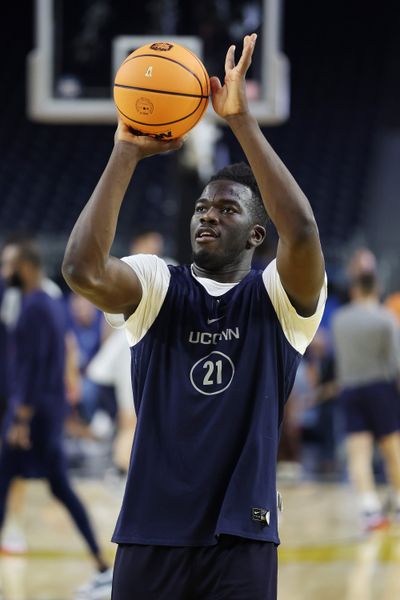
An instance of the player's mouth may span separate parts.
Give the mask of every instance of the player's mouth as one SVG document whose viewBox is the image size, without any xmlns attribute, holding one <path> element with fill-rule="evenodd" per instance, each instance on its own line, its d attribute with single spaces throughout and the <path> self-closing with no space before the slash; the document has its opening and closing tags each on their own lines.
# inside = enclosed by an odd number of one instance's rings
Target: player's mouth
<svg viewBox="0 0 400 600">
<path fill-rule="evenodd" d="M 197 231 L 195 236 L 196 242 L 202 243 L 206 243 L 214 240 L 218 238 L 220 236 L 219 235 L 213 228 L 209 227 L 201 226 L 203 227 L 199 227 Z"/>
</svg>

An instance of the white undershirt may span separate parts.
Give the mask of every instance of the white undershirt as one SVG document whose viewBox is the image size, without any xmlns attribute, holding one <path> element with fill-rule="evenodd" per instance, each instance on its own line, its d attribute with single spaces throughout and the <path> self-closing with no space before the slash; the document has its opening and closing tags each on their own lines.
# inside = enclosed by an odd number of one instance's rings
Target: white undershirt
<svg viewBox="0 0 400 600">
<path fill-rule="evenodd" d="M 156 319 L 160 311 L 168 290 L 171 276 L 169 269 L 163 260 L 153 255 L 139 254 L 122 258 L 135 272 L 139 279 L 142 286 L 142 298 L 135 312 L 125 321 L 122 314 L 105 314 L 106 318 L 110 325 L 116 328 L 125 328 L 128 341 L 130 346 L 134 346 L 142 339 Z M 299 353 L 303 354 L 316 333 L 322 317 L 327 295 L 327 282 L 326 278 L 320 294 L 318 305 L 314 314 L 309 317 L 303 317 L 296 312 L 289 299 L 282 285 L 276 266 L 276 260 L 273 260 L 265 269 L 262 274 L 264 284 L 284 333 L 289 342 Z M 206 290 L 209 295 L 216 297 L 223 295 L 239 283 L 221 283 L 211 279 L 198 277 L 194 274 L 192 268 L 192 275 Z"/>
</svg>

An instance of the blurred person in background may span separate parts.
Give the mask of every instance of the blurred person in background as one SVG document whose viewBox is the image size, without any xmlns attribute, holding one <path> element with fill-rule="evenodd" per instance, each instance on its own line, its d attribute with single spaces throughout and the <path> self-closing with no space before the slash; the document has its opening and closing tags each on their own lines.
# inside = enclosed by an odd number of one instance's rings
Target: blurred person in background
<svg viewBox="0 0 400 600">
<path fill-rule="evenodd" d="M 399 326 L 399 333 L 400 331 L 400 292 L 397 291 L 390 294 L 385 298 L 384 305 L 394 316 Z"/>
<path fill-rule="evenodd" d="M 27 544 L 24 531 L 23 522 L 26 491 L 26 481 L 22 478 L 14 478 L 10 486 L 7 505 L 7 520 L 2 532 L 1 548 L 3 552 L 18 554 L 26 552 Z M 17 285 L 5 286 L 3 280 L 0 278 L 0 330 L 2 363 L 0 368 L 3 412 L 4 415 L 7 409 L 9 389 L 6 374 L 9 358 L 7 354 L 7 330 L 14 331 L 21 310 L 22 296 L 22 289 Z M 77 403 L 80 396 L 80 381 L 77 349 L 75 337 L 68 331 L 65 338 L 66 346 L 65 385 L 68 403 L 72 406 Z M 62 292 L 59 286 L 42 271 L 42 277 L 40 283 L 41 289 L 54 299 L 62 301 Z M 25 243 L 30 244 L 34 239 L 28 232 L 16 232 L 8 237 L 8 244 L 16 245 Z"/>
<path fill-rule="evenodd" d="M 395 519 L 400 520 L 400 479 L 399 394 L 397 386 L 400 360 L 398 326 L 390 312 L 380 304 L 379 289 L 373 261 L 350 273 L 356 278 L 351 282 L 350 292 L 351 302 L 339 309 L 333 318 L 333 332 L 335 352 L 337 381 L 340 388 L 340 401 L 344 415 L 347 438 L 347 453 L 349 476 L 358 494 L 364 530 L 371 530 L 386 526 L 389 522 L 384 515 L 375 485 L 372 460 L 375 439 L 378 443 L 385 466 L 387 477 L 393 489 L 394 495 Z"/>
<path fill-rule="evenodd" d="M 139 230 L 138 232 L 131 241 L 129 251 L 130 254 L 141 253 L 155 255 L 160 257 L 164 257 L 165 247 L 165 241 L 164 237 L 160 232 L 150 228 Z"/>
<path fill-rule="evenodd" d="M 377 260 L 373 252 L 368 247 L 360 246 L 354 250 L 347 265 L 347 276 L 350 283 L 357 279 L 362 274 L 366 273 L 377 274 Z"/>
<path fill-rule="evenodd" d="M 76 398 L 74 403 L 80 417 L 84 423 L 90 423 L 95 413 L 97 401 L 96 394 L 96 390 L 86 373 L 87 367 L 91 360 L 98 351 L 105 336 L 104 318 L 99 310 L 91 303 L 86 299 L 76 294 L 71 293 L 67 302 L 68 326 L 68 331 L 70 338 L 70 343 L 77 355 L 80 377 L 78 397 Z"/>
<path fill-rule="evenodd" d="M 166 241 L 163 234 L 153 228 L 143 228 L 137 232 L 137 233 L 132 239 L 129 246 L 129 252 L 131 255 L 136 254 L 148 254 L 157 256 L 165 261 L 166 264 L 177 265 L 177 261 L 170 256 L 166 255 Z"/>
<path fill-rule="evenodd" d="M 84 298 L 76 294 L 72 293 L 68 299 L 69 328 L 74 334 L 78 344 L 79 356 L 79 366 L 81 373 L 84 373 L 87 366 L 91 359 L 97 351 L 101 344 L 102 338 L 103 319 L 100 311 L 94 305 Z"/>
<path fill-rule="evenodd" d="M 7 338 L 6 327 L 1 317 L 1 311 L 0 314 L 0 432 L 1 430 L 3 418 L 5 414 L 6 409 L 7 389 L 7 379 L 6 375 L 7 371 L 6 362 L 6 356 Z M 0 275 L 0 306 L 1 308 L 5 288 L 3 280 Z"/>
<path fill-rule="evenodd" d="M 277 474 L 279 479 L 295 483 L 300 481 L 303 475 L 302 454 L 302 430 L 304 414 L 307 410 L 312 391 L 307 370 L 306 362 L 303 357 L 299 364 L 292 390 L 286 403 L 284 419 L 282 424 L 280 440 L 278 450 L 278 463 Z"/>
<path fill-rule="evenodd" d="M 133 408 L 133 396 L 132 392 L 130 354 L 125 335 L 123 331 L 115 330 L 108 336 L 88 366 L 87 373 L 88 378 L 96 385 L 98 403 L 104 394 L 112 394 L 116 401 L 117 409 L 115 428 L 115 436 L 113 441 L 112 456 L 113 465 L 121 476 L 125 476 L 128 471 L 132 441 L 136 423 L 136 418 Z M 100 409 L 99 403 L 96 410 L 97 415 Z"/>
<path fill-rule="evenodd" d="M 1 361 L 0 370 L 0 413 L 0 432 L 2 425 L 2 416 L 6 415 L 8 399 L 7 370 L 9 357 L 7 355 L 7 328 L 13 328 L 19 316 L 22 298 L 21 290 L 14 286 L 5 286 L 3 281 L 0 277 L 0 357 Z M 13 554 L 25 553 L 27 549 L 27 543 L 23 523 L 23 514 L 26 492 L 25 480 L 21 478 L 14 478 L 9 489 L 7 505 L 7 519 L 1 535 L 1 548 L 2 552 Z M 44 275 L 40 284 L 58 299 L 61 295 L 61 289 Z M 30 236 L 24 233 L 16 233 L 11 237 L 15 241 L 29 240 Z"/>
<path fill-rule="evenodd" d="M 117 411 L 116 433 L 113 445 L 113 464 L 121 475 L 125 476 L 128 471 L 132 441 L 136 424 L 136 416 L 133 409 L 133 400 L 131 376 L 131 358 L 129 347 L 126 342 L 126 333 L 121 330 L 112 330 L 103 343 L 99 350 L 90 362 L 87 369 L 87 375 L 91 382 L 97 384 L 99 396 L 102 388 L 105 392 L 109 387 L 113 390 L 116 399 Z M 164 236 L 158 231 L 152 228 L 147 228 L 139 231 L 131 241 L 129 249 L 129 254 L 148 254 L 160 257 L 168 264 L 177 264 L 173 258 L 164 256 L 165 246 Z"/>
<path fill-rule="evenodd" d="M 305 419 L 303 423 L 303 442 L 309 442 L 307 455 L 314 472 L 321 477 L 332 477 L 337 471 L 336 456 L 336 448 L 339 441 L 337 434 L 336 422 L 337 408 L 337 387 L 335 379 L 334 359 L 330 333 L 325 327 L 320 326 L 306 353 L 305 359 L 307 367 L 307 372 L 311 388 L 311 392 L 308 399 L 308 428 Z"/>
<path fill-rule="evenodd" d="M 9 395 L 2 436 L 0 455 L 0 530 L 4 522 L 7 498 L 11 483 L 17 477 L 38 477 L 47 479 L 53 496 L 65 506 L 88 546 L 101 578 L 107 579 L 110 572 L 101 552 L 85 509 L 71 487 L 68 476 L 63 448 L 63 426 L 66 410 L 65 387 L 65 315 L 61 301 L 53 298 L 43 290 L 43 276 L 41 255 L 38 246 L 31 240 L 10 240 L 3 247 L 1 255 L 1 273 L 6 285 L 18 288 L 21 293 L 21 305 L 16 322 L 8 328 L 7 350 Z"/>
<path fill-rule="evenodd" d="M 331 479 L 337 473 L 336 452 L 337 443 L 336 410 L 337 406 L 336 397 L 337 392 L 334 377 L 334 367 L 329 332 L 324 328 L 320 326 L 306 352 L 299 366 L 293 388 L 287 403 L 280 442 L 278 459 L 279 463 L 278 473 L 280 478 L 294 482 L 298 481 L 303 477 L 308 478 L 317 476 Z"/>
</svg>

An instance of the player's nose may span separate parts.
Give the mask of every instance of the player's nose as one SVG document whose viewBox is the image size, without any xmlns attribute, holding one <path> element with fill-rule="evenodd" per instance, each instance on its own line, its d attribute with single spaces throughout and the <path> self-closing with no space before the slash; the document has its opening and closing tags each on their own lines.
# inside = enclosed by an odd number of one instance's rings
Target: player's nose
<svg viewBox="0 0 400 600">
<path fill-rule="evenodd" d="M 200 221 L 201 223 L 218 222 L 218 215 L 217 211 L 214 207 L 210 206 L 206 212 L 201 214 Z"/>
</svg>

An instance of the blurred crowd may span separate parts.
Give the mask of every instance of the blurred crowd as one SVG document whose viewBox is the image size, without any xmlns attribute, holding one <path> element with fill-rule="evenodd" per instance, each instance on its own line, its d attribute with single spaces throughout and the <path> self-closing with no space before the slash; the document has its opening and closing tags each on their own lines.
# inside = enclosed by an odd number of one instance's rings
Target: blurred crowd
<svg viewBox="0 0 400 600">
<path fill-rule="evenodd" d="M 131 443 L 136 420 L 134 414 L 130 370 L 130 351 L 123 331 L 114 329 L 107 323 L 101 311 L 84 298 L 71 292 L 64 294 L 61 288 L 52 280 L 44 276 L 41 285 L 43 290 L 62 305 L 66 324 L 65 391 L 68 407 L 64 428 L 65 442 L 70 468 L 75 469 L 78 475 L 96 475 L 104 472 L 104 468 L 114 469 L 116 473 L 125 474 L 128 467 Z M 0 278 L 0 424 L 7 407 L 7 363 L 7 330 L 12 331 L 18 319 L 22 300 L 19 285 L 11 285 Z M 164 256 L 164 238 L 158 231 L 144 230 L 136 235 L 127 249 L 127 254 L 145 253 Z M 167 258 L 168 264 L 176 264 L 173 258 Z"/>
<path fill-rule="evenodd" d="M 328 280 L 328 298 L 323 318 L 319 329 L 302 360 L 293 389 L 287 404 L 280 448 L 280 472 L 283 477 L 296 478 L 300 476 L 341 480 L 346 476 L 343 443 L 345 436 L 343 417 L 338 400 L 340 393 L 340 386 L 337 381 L 337 359 L 333 328 L 335 317 L 339 309 L 353 303 L 352 288 L 365 276 L 372 277 L 376 285 L 376 303 L 384 308 L 392 322 L 394 332 L 399 338 L 397 342 L 400 351 L 400 293 L 396 292 L 387 295 L 380 282 L 378 263 L 372 251 L 365 247 L 360 247 L 354 250 L 347 263 L 333 281 Z M 394 368 L 398 371 L 400 367 L 400 353 Z"/>
</svg>

